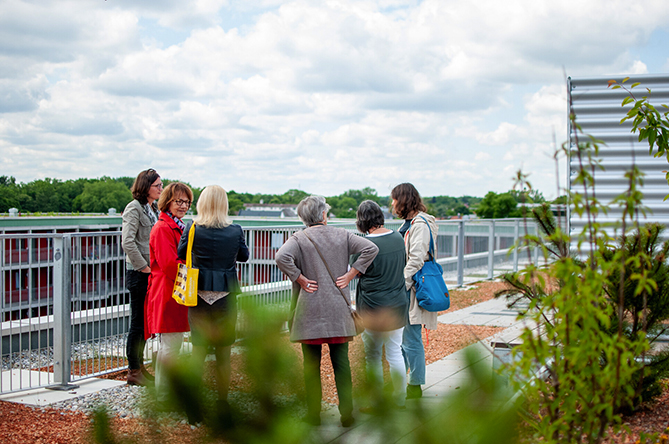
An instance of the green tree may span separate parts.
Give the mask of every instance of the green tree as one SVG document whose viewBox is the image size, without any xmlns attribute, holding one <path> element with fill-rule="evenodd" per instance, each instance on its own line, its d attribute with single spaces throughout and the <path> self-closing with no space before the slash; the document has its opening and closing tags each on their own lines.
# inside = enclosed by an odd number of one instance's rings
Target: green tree
<svg viewBox="0 0 669 444">
<path fill-rule="evenodd" d="M 56 179 L 45 178 L 47 179 L 33 181 L 26 187 L 28 193 L 33 197 L 32 201 L 33 209 L 30 211 L 49 212 L 58 212 L 68 207 L 67 197 L 59 193 L 62 183 Z"/>
<path fill-rule="evenodd" d="M 242 209 L 244 204 L 241 199 L 235 196 L 232 197 L 228 196 L 229 210 L 229 214 L 232 215 L 236 215 Z"/>
<path fill-rule="evenodd" d="M 7 212 L 11 208 L 20 208 L 18 196 L 20 191 L 18 186 L 14 177 L 10 176 L 0 176 L 0 212 Z"/>
<path fill-rule="evenodd" d="M 326 199 L 327 203 L 331 206 L 331 211 L 336 217 L 341 218 L 355 218 L 358 204 L 354 198 L 343 195 L 327 198 Z"/>
<path fill-rule="evenodd" d="M 122 211 L 125 207 L 132 199 L 132 194 L 124 183 L 118 182 L 110 178 L 106 177 L 94 182 L 85 185 L 82 193 L 74 199 L 73 208 L 77 211 L 101 213 L 106 213 L 109 208 L 115 208 L 118 212 Z"/>
<path fill-rule="evenodd" d="M 75 198 L 82 193 L 86 184 L 92 182 L 88 179 L 77 179 L 75 180 L 69 180 L 62 183 L 59 188 L 59 193 L 61 196 L 61 206 L 59 211 L 64 212 L 70 212 L 74 211 L 72 206 Z"/>
<path fill-rule="evenodd" d="M 378 203 L 379 199 L 376 190 L 370 187 L 365 187 L 364 189 L 358 190 L 351 189 L 339 196 L 342 197 L 348 197 L 354 199 L 358 206 L 363 200 L 372 200 Z"/>
<path fill-rule="evenodd" d="M 479 217 L 484 218 L 500 218 L 519 217 L 520 213 L 517 209 L 517 201 L 510 192 L 498 194 L 490 190 L 479 204 L 476 212 Z"/>
<path fill-rule="evenodd" d="M 307 192 L 300 190 L 295 189 L 291 189 L 282 195 L 282 203 L 289 204 L 296 204 L 309 195 Z"/>
</svg>

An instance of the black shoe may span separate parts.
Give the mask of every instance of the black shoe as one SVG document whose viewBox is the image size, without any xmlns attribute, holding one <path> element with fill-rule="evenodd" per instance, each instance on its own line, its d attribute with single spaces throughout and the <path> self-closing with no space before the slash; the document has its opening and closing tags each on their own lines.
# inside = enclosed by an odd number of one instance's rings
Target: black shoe
<svg viewBox="0 0 669 444">
<path fill-rule="evenodd" d="M 187 420 L 188 418 L 188 423 L 191 425 L 195 425 L 199 423 L 202 423 L 204 419 L 202 413 L 198 410 L 196 411 L 186 410 Z"/>
<path fill-rule="evenodd" d="M 422 389 L 420 385 L 413 385 L 409 384 L 408 386 L 407 384 L 407 392 L 406 399 L 417 399 L 422 398 Z"/>
<path fill-rule="evenodd" d="M 350 427 L 354 424 L 355 420 L 354 420 L 353 416 L 348 416 L 346 417 L 341 417 L 341 423 L 343 427 Z"/>
<path fill-rule="evenodd" d="M 234 421 L 231 407 L 227 400 L 223 399 L 216 400 L 216 413 L 213 424 L 210 425 L 215 435 L 224 435 L 234 427 Z"/>
</svg>

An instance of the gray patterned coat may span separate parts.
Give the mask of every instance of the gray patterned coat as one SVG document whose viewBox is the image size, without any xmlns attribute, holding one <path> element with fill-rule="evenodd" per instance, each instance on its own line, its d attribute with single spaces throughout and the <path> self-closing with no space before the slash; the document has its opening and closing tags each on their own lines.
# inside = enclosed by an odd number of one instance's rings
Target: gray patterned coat
<svg viewBox="0 0 669 444">
<path fill-rule="evenodd" d="M 378 253 L 378 247 L 371 241 L 340 228 L 329 226 L 315 225 L 291 236 L 276 254 L 276 263 L 293 283 L 294 289 L 299 291 L 295 307 L 295 314 L 291 330 L 290 341 L 295 341 L 336 337 L 355 336 L 355 328 L 348 305 L 335 285 L 313 244 L 303 232 L 308 232 L 313 242 L 317 244 L 336 279 L 347 272 L 350 254 L 361 254 L 352 266 L 363 275 Z M 318 290 L 313 293 L 307 293 L 295 282 L 301 274 L 318 283 Z M 349 289 L 345 288 L 343 293 L 350 299 Z"/>
</svg>

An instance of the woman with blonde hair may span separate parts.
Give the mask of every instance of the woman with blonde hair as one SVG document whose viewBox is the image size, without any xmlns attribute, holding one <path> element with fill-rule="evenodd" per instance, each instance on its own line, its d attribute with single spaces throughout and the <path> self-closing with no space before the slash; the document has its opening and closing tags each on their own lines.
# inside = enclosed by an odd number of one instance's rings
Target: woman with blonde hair
<svg viewBox="0 0 669 444">
<path fill-rule="evenodd" d="M 209 185 L 202 191 L 197 203 L 197 216 L 189 227 L 183 233 L 178 249 L 179 259 L 186 260 L 189 230 L 195 230 L 192 248 L 192 262 L 194 267 L 199 269 L 197 305 L 188 309 L 188 317 L 191 328 L 192 357 L 195 368 L 202 369 L 209 346 L 215 350 L 219 414 L 225 415 L 228 409 L 227 400 L 231 370 L 230 363 L 231 346 L 236 338 L 235 326 L 236 322 L 236 297 L 240 292 L 237 276 L 236 262 L 246 262 L 250 256 L 241 226 L 232 223 L 228 215 L 228 198 L 224 189 L 216 185 Z"/>
</svg>

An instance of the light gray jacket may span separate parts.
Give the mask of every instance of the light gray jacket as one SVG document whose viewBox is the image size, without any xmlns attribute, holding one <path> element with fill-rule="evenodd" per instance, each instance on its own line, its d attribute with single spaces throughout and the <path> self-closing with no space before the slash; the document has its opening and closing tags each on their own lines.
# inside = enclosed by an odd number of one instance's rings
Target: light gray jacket
<svg viewBox="0 0 669 444">
<path fill-rule="evenodd" d="M 434 217 L 424 212 L 420 212 L 413 218 L 411 227 L 405 234 L 405 244 L 407 256 L 407 261 L 404 272 L 405 281 L 407 290 L 411 289 L 409 312 L 409 323 L 412 325 L 425 325 L 427 329 L 435 330 L 437 327 L 437 312 L 429 312 L 423 309 L 418 305 L 415 294 L 415 288 L 413 279 L 413 275 L 421 269 L 425 261 L 429 259 L 430 229 L 431 229 L 434 245 L 434 254 L 437 255 L 437 241 L 438 227 Z M 429 228 L 425 222 L 420 216 L 424 217 L 429 224 Z"/>
<path fill-rule="evenodd" d="M 126 269 L 139 271 L 150 264 L 149 243 L 150 233 L 153 225 L 151 220 L 145 212 L 144 207 L 139 201 L 135 199 L 129 203 L 123 211 L 122 220 L 122 245 L 123 249 L 126 254 Z"/>
<path fill-rule="evenodd" d="M 355 336 L 355 326 L 351 316 L 349 307 L 334 283 L 314 246 L 304 233 L 307 232 L 315 244 L 317 244 L 335 278 L 343 275 L 348 271 L 349 257 L 353 254 L 361 254 L 352 266 L 363 275 L 378 253 L 378 247 L 371 241 L 340 228 L 316 225 L 308 228 L 291 236 L 276 254 L 276 262 L 281 271 L 285 273 L 293 283 L 295 290 L 299 289 L 290 337 L 291 341 L 337 337 Z M 318 283 L 318 290 L 313 293 L 307 293 L 295 282 L 301 274 Z M 350 302 L 349 288 L 344 288 L 344 293 Z"/>
</svg>

